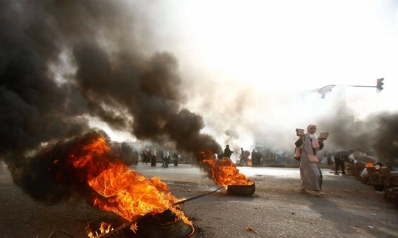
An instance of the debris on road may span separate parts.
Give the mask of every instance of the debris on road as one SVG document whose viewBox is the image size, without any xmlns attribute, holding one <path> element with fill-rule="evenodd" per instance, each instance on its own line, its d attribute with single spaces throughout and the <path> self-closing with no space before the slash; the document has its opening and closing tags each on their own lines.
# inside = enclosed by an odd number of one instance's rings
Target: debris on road
<svg viewBox="0 0 398 238">
<path fill-rule="evenodd" d="M 257 231 L 250 227 L 246 227 L 245 229 L 246 231 L 250 231 L 252 232 L 259 233 Z"/>
</svg>

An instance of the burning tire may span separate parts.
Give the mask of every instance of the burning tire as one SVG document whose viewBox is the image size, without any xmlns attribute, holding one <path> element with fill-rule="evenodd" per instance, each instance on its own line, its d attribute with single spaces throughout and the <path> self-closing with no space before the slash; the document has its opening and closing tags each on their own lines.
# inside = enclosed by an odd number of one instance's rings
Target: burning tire
<svg viewBox="0 0 398 238">
<path fill-rule="evenodd" d="M 227 194 L 231 195 L 242 196 L 251 196 L 254 194 L 255 190 L 255 183 L 254 183 L 250 185 L 229 185 L 227 189 Z"/>
<path fill-rule="evenodd" d="M 150 215 L 140 220 L 137 224 L 138 226 L 137 233 L 140 237 L 151 238 L 184 238 L 188 236 L 193 233 L 193 227 L 187 224 L 181 219 L 175 220 L 177 219 L 174 213 L 170 210 L 167 210 L 162 213 L 155 215 Z"/>
</svg>

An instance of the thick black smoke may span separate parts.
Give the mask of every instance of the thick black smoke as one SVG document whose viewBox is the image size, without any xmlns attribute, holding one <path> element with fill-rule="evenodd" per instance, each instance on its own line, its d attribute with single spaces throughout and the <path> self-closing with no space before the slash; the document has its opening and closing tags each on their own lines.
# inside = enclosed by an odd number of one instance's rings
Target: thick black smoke
<svg viewBox="0 0 398 238">
<path fill-rule="evenodd" d="M 323 131 L 327 131 L 330 135 L 326 143 L 328 144 L 328 148 L 332 150 L 349 150 L 351 149 L 356 150 L 358 149 L 364 151 L 369 150 L 372 148 L 377 131 L 374 129 L 378 126 L 377 121 L 370 119 L 365 120 L 367 121 L 361 121 L 355 120 L 355 116 L 347 112 L 342 111 L 336 115 L 328 115 L 325 119 L 318 122 L 317 127 L 322 130 L 317 132 L 318 134 Z"/>
<path fill-rule="evenodd" d="M 93 157 L 91 161 L 85 164 L 94 163 L 92 167 L 98 168 L 102 167 L 107 168 L 110 163 L 119 159 L 110 151 L 103 154 L 98 154 L 91 151 L 84 150 L 84 147 L 92 143 L 96 140 L 102 137 L 106 139 L 106 143 L 110 141 L 106 133 L 100 130 L 92 130 L 80 136 L 67 140 L 58 142 L 49 148 L 43 148 L 34 155 L 36 156 L 21 158 L 17 167 L 9 166 L 11 172 L 12 172 L 14 183 L 26 191 L 35 200 L 48 204 L 53 204 L 68 199 L 75 194 L 77 194 L 89 201 L 93 199 L 92 194 L 96 193 L 90 188 L 87 181 L 90 176 L 98 176 L 98 171 L 92 170 L 88 171 L 88 166 L 74 166 L 71 156 L 75 156 L 75 158 L 83 157 L 89 155 Z"/>
<path fill-rule="evenodd" d="M 84 0 L 42 0 L 36 1 L 18 0 L 14 1 L 0 0 L 0 158 L 4 158 L 15 175 L 17 183 L 22 184 L 31 179 L 34 173 L 39 181 L 47 179 L 45 170 L 48 166 L 45 160 L 34 158 L 26 159 L 27 152 L 37 150 L 43 142 L 53 142 L 81 134 L 89 130 L 86 115 L 100 118 L 113 129 L 126 130 L 140 139 L 159 141 L 166 139 L 175 141 L 179 149 L 194 153 L 203 150 L 218 152 L 222 149 L 213 138 L 199 132 L 205 126 L 202 117 L 180 106 L 186 99 L 180 87 L 181 79 L 179 74 L 177 61 L 170 53 L 160 52 L 149 55 L 141 49 L 145 49 L 146 36 L 139 33 L 146 24 L 135 19 L 134 6 L 130 1 Z M 56 181 L 50 179 L 45 187 L 54 188 L 54 197 L 48 200 L 58 200 L 58 191 L 65 192 L 65 187 L 53 185 Z M 36 198 L 42 199 L 44 192 L 30 190 L 29 186 L 36 187 L 35 183 L 25 187 Z"/>
<path fill-rule="evenodd" d="M 42 142 L 55 140 L 81 133 L 87 129 L 87 121 L 83 119 L 77 120 L 78 116 L 89 115 L 99 117 L 115 129 L 128 130 L 139 139 L 158 139 L 170 135 L 177 141 L 180 148 L 190 150 L 202 149 L 199 132 L 204 126 L 201 117 L 186 110 L 181 112 L 180 104 L 185 99 L 179 87 L 181 81 L 178 71 L 177 61 L 170 53 L 156 53 L 149 57 L 140 52 L 140 40 L 134 28 L 141 24 L 135 21 L 132 5 L 122 1 L 88 1 L 4 1 L 0 3 L 1 11 L 0 56 L 1 126 L 1 154 L 35 148 Z M 57 81 L 50 65 L 61 65 L 60 54 L 68 55 L 69 63 L 76 68 L 76 73 Z M 197 126 L 189 126 L 191 138 L 183 138 L 187 133 L 185 128 L 180 130 L 172 123 L 182 118 L 193 121 L 184 123 Z M 203 149 L 218 149 L 218 144 L 211 140 L 214 144 Z"/>
<path fill-rule="evenodd" d="M 378 123 L 379 127 L 377 129 L 378 131 L 377 136 L 375 139 L 374 148 L 381 162 L 386 164 L 389 168 L 393 166 L 398 167 L 398 114 L 385 114 L 378 118 Z"/>
<path fill-rule="evenodd" d="M 317 123 L 318 128 L 322 128 L 322 131 L 327 131 L 331 134 L 329 138 L 326 142 L 327 148 L 332 151 L 345 150 L 358 150 L 364 152 L 374 152 L 377 159 L 389 167 L 398 166 L 397 162 L 398 156 L 398 114 L 394 113 L 378 113 L 370 116 L 363 121 L 355 120 L 355 117 L 351 114 L 347 112 L 343 112 L 338 115 L 322 120 Z"/>
<path fill-rule="evenodd" d="M 82 133 L 87 127 L 87 121 L 76 117 L 87 111 L 87 103 L 76 89 L 75 84 L 68 84 L 58 85 L 55 80 L 55 76 L 49 67 L 49 62 L 56 62 L 56 57 L 59 52 L 57 40 L 61 43 L 57 31 L 52 31 L 51 20 L 46 20 L 42 7 L 34 7 L 33 2 L 1 1 L 0 6 L 0 155 L 15 154 L 23 154 L 26 150 L 37 148 L 41 142 L 54 140 Z"/>
</svg>

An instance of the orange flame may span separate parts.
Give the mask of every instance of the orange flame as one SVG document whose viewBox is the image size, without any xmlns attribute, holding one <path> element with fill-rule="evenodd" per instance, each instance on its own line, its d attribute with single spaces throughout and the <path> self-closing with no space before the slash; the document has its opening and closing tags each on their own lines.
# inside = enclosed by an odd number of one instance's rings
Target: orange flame
<svg viewBox="0 0 398 238">
<path fill-rule="evenodd" d="M 375 166 L 374 165 L 372 161 L 368 161 L 365 165 L 366 168 L 371 167 Z"/>
<path fill-rule="evenodd" d="M 70 161 L 76 169 L 83 171 L 89 186 L 96 191 L 93 205 L 101 210 L 113 212 L 127 220 L 132 221 L 149 213 L 153 214 L 157 214 L 169 209 L 175 213 L 177 218 L 192 226 L 192 222 L 185 216 L 180 206 L 173 206 L 172 204 L 181 200 L 165 191 L 169 189 L 167 185 L 158 178 L 147 178 L 133 170 L 129 169 L 125 164 L 119 161 L 111 162 L 107 156 L 111 151 L 104 138 L 100 137 L 69 156 Z"/>
<path fill-rule="evenodd" d="M 255 182 L 251 179 L 247 178 L 245 175 L 241 174 L 234 163 L 228 158 L 224 158 L 220 160 L 214 160 L 211 155 L 208 151 L 204 151 L 199 154 L 203 157 L 203 163 L 210 169 L 212 176 L 213 180 L 218 184 L 226 188 L 230 185 L 250 185 Z"/>
<path fill-rule="evenodd" d="M 105 222 L 101 222 L 99 230 L 99 232 L 96 231 L 95 233 L 92 231 L 90 231 L 88 225 L 86 228 L 88 232 L 88 237 L 90 238 L 94 238 L 100 236 L 98 235 L 106 234 L 113 230 L 113 229 L 110 224 L 108 224 Z"/>
</svg>

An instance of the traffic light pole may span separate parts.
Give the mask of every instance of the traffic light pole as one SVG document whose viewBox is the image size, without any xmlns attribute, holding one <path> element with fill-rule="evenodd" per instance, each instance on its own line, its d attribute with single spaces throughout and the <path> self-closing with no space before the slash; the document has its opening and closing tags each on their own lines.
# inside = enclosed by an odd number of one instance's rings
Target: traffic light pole
<svg viewBox="0 0 398 238">
<path fill-rule="evenodd" d="M 346 86 L 353 87 L 366 87 L 377 88 L 377 86 L 367 86 L 353 85 L 348 85 Z"/>
<path fill-rule="evenodd" d="M 372 88 L 376 88 L 380 91 L 384 89 L 383 88 L 384 82 L 383 84 L 384 78 L 379 78 L 381 79 L 377 79 L 377 84 L 376 86 L 372 86 L 356 85 L 344 85 L 347 87 L 361 87 Z M 323 95 L 326 93 L 331 91 L 333 87 L 337 86 L 335 85 L 328 85 L 319 89 L 318 92 L 319 93 Z"/>
<path fill-rule="evenodd" d="M 381 79 L 377 79 L 377 81 L 376 86 L 370 86 L 354 85 L 348 85 L 346 86 L 357 87 L 367 87 L 376 88 L 380 90 L 384 90 L 383 89 L 384 82 L 383 84 L 384 78 L 379 78 Z"/>
</svg>

